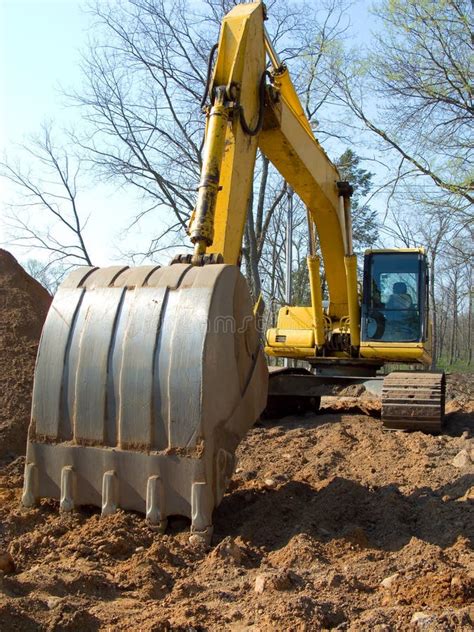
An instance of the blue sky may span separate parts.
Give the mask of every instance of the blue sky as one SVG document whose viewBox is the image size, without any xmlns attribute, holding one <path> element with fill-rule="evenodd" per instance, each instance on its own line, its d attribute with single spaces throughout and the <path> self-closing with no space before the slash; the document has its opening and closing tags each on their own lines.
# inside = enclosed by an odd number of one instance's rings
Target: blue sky
<svg viewBox="0 0 474 632">
<path fill-rule="evenodd" d="M 86 48 L 93 18 L 85 11 L 86 3 L 82 0 L 0 0 L 0 129 L 0 145 L 3 153 L 11 160 L 18 152 L 16 144 L 28 142 L 28 136 L 36 134 L 43 122 L 51 122 L 56 133 L 60 137 L 62 129 L 79 124 L 78 110 L 68 104 L 63 94 L 64 90 L 81 89 L 81 50 Z M 107 264 L 120 257 L 117 248 L 120 244 L 116 235 L 132 214 L 137 204 L 132 195 L 124 196 L 123 191 L 117 192 L 115 188 L 102 186 L 90 181 L 83 187 L 79 200 L 81 207 L 91 214 L 86 233 L 94 261 L 101 265 Z M 20 259 L 41 257 L 36 253 L 28 252 L 9 243 L 8 231 L 2 221 L 7 213 L 4 207 L 0 212 L 0 244 L 13 252 Z M 0 182 L 0 190 L 3 201 L 14 199 L 15 194 L 6 182 Z M 136 239 L 142 240 L 139 233 Z"/>
<path fill-rule="evenodd" d="M 57 130 L 80 121 L 77 109 L 67 105 L 61 90 L 81 89 L 80 58 L 82 49 L 86 49 L 88 36 L 91 30 L 92 18 L 85 10 L 85 0 L 0 0 L 0 144 L 3 154 L 10 158 L 16 154 L 15 143 L 24 142 L 28 135 L 36 133 L 43 121 L 51 121 Z M 95 261 L 102 265 L 120 257 L 117 248 L 129 246 L 117 241 L 121 230 L 138 209 L 138 201 L 130 194 L 90 182 L 81 196 L 81 204 L 92 214 L 87 233 Z M 368 37 L 368 1 L 358 0 L 351 12 L 351 18 L 358 40 L 363 41 Z M 130 238 L 138 245 L 148 241 L 147 231 L 156 228 L 156 217 L 153 225 L 144 225 Z M 0 209 L 0 245 L 5 247 L 8 237 L 1 221 L 6 212 Z M 0 182 L 0 192 L 4 201 L 12 198 L 13 193 L 5 183 Z M 29 254 L 7 245 L 21 259 Z"/>
<path fill-rule="evenodd" d="M 79 60 L 79 48 L 85 43 L 90 19 L 80 8 L 81 3 L 75 0 L 0 0 L 0 12 L 1 34 L 0 40 L 1 62 L 1 81 L 2 93 L 0 122 L 3 142 L 10 142 L 19 140 L 25 132 L 33 132 L 44 119 L 63 119 L 69 115 L 60 93 L 60 85 L 76 85 L 80 82 Z"/>
</svg>

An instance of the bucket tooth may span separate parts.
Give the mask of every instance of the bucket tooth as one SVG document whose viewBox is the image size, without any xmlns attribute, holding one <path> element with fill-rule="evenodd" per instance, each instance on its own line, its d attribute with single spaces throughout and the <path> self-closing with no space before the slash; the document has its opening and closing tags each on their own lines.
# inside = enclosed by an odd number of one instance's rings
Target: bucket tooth
<svg viewBox="0 0 474 632">
<path fill-rule="evenodd" d="M 104 473 L 102 484 L 102 515 L 105 516 L 110 515 L 116 512 L 118 505 L 118 479 L 115 471 L 111 470 Z"/>
<path fill-rule="evenodd" d="M 74 499 L 75 477 L 73 466 L 64 466 L 61 471 L 61 488 L 60 507 L 60 511 L 65 512 L 71 512 L 74 508 Z"/>
<path fill-rule="evenodd" d="M 22 498 L 22 504 L 26 507 L 33 507 L 38 505 L 40 500 L 39 489 L 38 469 L 35 463 L 29 463 L 25 465 L 24 482 L 24 486 Z"/>
<path fill-rule="evenodd" d="M 213 499 L 212 493 L 207 483 L 203 482 L 194 482 L 192 486 L 191 501 L 191 532 L 194 537 L 191 541 L 196 541 L 196 537 L 209 544 L 213 533 L 212 521 Z"/>
<path fill-rule="evenodd" d="M 150 524 L 159 526 L 161 531 L 165 531 L 167 523 L 165 510 L 165 496 L 163 483 L 159 475 L 153 475 L 148 478 L 146 496 L 146 519 Z"/>
</svg>

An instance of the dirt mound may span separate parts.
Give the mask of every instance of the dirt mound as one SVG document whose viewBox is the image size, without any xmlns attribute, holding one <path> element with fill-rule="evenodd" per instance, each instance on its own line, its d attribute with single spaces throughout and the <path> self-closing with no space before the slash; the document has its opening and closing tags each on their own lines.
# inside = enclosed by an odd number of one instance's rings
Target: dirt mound
<svg viewBox="0 0 474 632">
<path fill-rule="evenodd" d="M 136 630 L 154 632 L 313 630 L 424 630 L 443 631 L 472 630 L 474 625 L 474 576 L 472 565 L 474 534 L 474 406 L 468 391 L 469 381 L 450 376 L 450 412 L 443 436 L 385 431 L 376 415 L 376 404 L 356 390 L 341 400 L 339 410 L 329 397 L 320 414 L 260 423 L 249 432 L 237 451 L 238 465 L 232 483 L 214 517 L 215 530 L 211 549 L 189 544 L 189 522 L 174 517 L 165 536 L 149 526 L 141 515 L 121 511 L 101 519 L 98 509 L 86 507 L 71 514 L 60 514 L 57 501 L 43 500 L 38 508 L 26 509 L 20 505 L 24 456 L 0 468 L 0 630 Z M 0 323 L 0 404 L 11 434 L 2 434 L 11 450 L 15 433 L 26 432 L 32 373 L 38 338 L 50 298 L 7 253 L 0 251 L 1 318 Z"/>
<path fill-rule="evenodd" d="M 188 521 L 174 518 L 163 537 L 146 524 L 142 515 L 120 512 L 102 519 L 96 509 L 85 508 L 71 515 L 58 513 L 58 502 L 44 500 L 38 509 L 20 508 L 23 457 L 0 470 L 0 550 L 10 552 L 16 569 L 0 578 L 0 629 L 125 630 L 159 631 L 222 630 L 240 631 L 303 630 L 471 630 L 474 623 L 472 556 L 474 536 L 473 417 L 464 413 L 450 414 L 445 436 L 385 431 L 373 416 L 323 413 L 265 423 L 253 428 L 239 448 L 237 470 L 229 490 L 214 516 L 215 532 L 211 549 L 190 546 Z"/>
<path fill-rule="evenodd" d="M 469 412 L 474 412 L 474 374 L 447 373 L 446 378 L 446 400 L 448 405 L 452 403 L 451 408 L 453 409 L 457 406 L 461 409 L 465 409 Z"/>
<path fill-rule="evenodd" d="M 24 453 L 31 406 L 31 394 L 35 359 L 42 328 L 51 300 L 49 293 L 19 265 L 15 258 L 5 250 L 0 249 L 0 459 Z"/>
</svg>

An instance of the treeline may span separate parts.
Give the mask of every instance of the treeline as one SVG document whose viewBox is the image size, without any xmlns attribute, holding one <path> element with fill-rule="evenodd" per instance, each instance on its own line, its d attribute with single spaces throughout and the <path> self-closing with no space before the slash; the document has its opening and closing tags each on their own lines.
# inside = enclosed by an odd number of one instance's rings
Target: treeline
<svg viewBox="0 0 474 632">
<path fill-rule="evenodd" d="M 460 262 L 456 261 L 451 265 L 447 256 L 447 263 L 450 267 L 438 276 L 438 280 L 436 284 L 436 300 L 437 324 L 435 340 L 435 353 L 439 366 L 463 369 L 473 367 L 473 317 L 474 295 L 473 260 Z"/>
</svg>

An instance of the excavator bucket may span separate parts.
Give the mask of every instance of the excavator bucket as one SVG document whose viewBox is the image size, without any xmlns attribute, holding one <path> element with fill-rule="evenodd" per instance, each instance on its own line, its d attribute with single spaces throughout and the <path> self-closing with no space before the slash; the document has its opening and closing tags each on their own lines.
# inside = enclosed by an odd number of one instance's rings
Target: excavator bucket
<svg viewBox="0 0 474 632">
<path fill-rule="evenodd" d="M 198 267 L 179 263 L 168 267 L 135 267 L 81 268 L 71 273 L 59 288 L 48 315 L 40 343 L 35 374 L 32 410 L 27 449 L 23 504 L 32 507 L 43 497 L 58 499 L 63 512 L 85 504 L 101 507 L 103 515 L 121 508 L 145 513 L 148 521 L 164 529 L 169 515 L 181 515 L 191 518 L 191 532 L 207 540 L 212 533 L 212 512 L 221 500 L 235 467 L 235 451 L 239 442 L 258 417 L 266 404 L 268 375 L 260 345 L 247 284 L 236 266 L 220 264 Z"/>
</svg>

